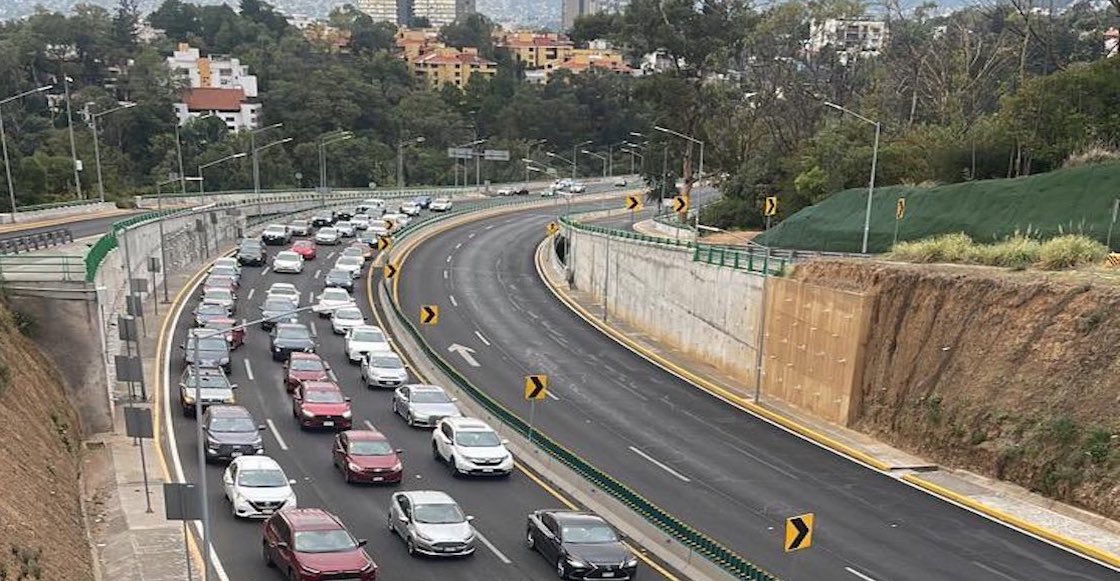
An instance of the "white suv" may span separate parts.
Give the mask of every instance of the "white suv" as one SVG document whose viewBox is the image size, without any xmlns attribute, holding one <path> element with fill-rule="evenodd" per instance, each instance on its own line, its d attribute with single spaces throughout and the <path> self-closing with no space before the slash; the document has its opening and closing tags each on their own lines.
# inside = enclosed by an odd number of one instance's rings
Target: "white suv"
<svg viewBox="0 0 1120 581">
<path fill-rule="evenodd" d="M 351 328 L 347 333 L 345 343 L 345 349 L 349 360 L 353 363 L 360 363 L 366 353 L 391 351 L 391 346 L 388 339 L 378 326 L 362 325 Z"/>
<path fill-rule="evenodd" d="M 348 307 L 354 305 L 354 300 L 349 293 L 345 289 L 337 287 L 326 287 L 318 297 L 318 301 L 314 310 L 318 313 L 320 318 L 326 318 L 331 316 L 336 309 Z"/>
<path fill-rule="evenodd" d="M 230 502 L 234 516 L 244 518 L 267 518 L 280 509 L 295 508 L 297 504 L 296 496 L 291 487 L 289 480 L 278 463 L 270 457 L 257 455 L 236 457 L 230 464 L 223 475 L 223 488 L 226 499 Z"/>
<path fill-rule="evenodd" d="M 509 476 L 514 468 L 513 457 L 505 446 L 506 442 L 486 423 L 478 419 L 449 417 L 441 420 L 433 431 L 432 444 L 433 457 L 448 464 L 453 474 L 494 475 Z"/>
</svg>

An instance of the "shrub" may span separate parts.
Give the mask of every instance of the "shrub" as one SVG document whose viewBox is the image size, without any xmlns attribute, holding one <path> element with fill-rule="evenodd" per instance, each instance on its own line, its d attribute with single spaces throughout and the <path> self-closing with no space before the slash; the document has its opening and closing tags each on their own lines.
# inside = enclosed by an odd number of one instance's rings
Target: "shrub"
<svg viewBox="0 0 1120 581">
<path fill-rule="evenodd" d="M 923 263 L 948 262 L 970 262 L 971 258 L 973 242 L 969 236 L 963 233 L 953 233 L 911 242 L 905 242 L 895 245 L 890 254 L 891 258 L 905 261 Z"/>
<path fill-rule="evenodd" d="M 1108 249 L 1102 244 L 1088 237 L 1080 235 L 1065 235 L 1048 240 L 1041 245 L 1038 263 L 1039 267 L 1048 270 L 1057 270 L 1101 262 L 1108 254 Z"/>
<path fill-rule="evenodd" d="M 1039 241 L 1020 234 L 1016 234 L 999 243 L 988 245 L 977 245 L 973 250 L 972 256 L 975 263 L 991 266 L 997 266 L 1018 269 L 1022 269 L 1038 261 L 1042 244 Z"/>
<path fill-rule="evenodd" d="M 1106 163 L 1120 161 L 1120 151 L 1101 143 L 1097 143 L 1077 152 L 1071 154 L 1064 162 L 1062 167 L 1066 168 Z"/>
</svg>

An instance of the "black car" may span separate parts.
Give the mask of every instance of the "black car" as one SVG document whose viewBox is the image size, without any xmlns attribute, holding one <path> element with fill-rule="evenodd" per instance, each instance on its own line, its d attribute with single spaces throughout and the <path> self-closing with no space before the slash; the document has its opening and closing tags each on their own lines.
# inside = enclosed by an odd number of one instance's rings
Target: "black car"
<svg viewBox="0 0 1120 581">
<path fill-rule="evenodd" d="M 267 256 L 262 243 L 258 240 L 242 240 L 239 246 L 236 256 L 238 263 L 242 265 L 259 266 L 263 266 L 267 261 Z"/>
<path fill-rule="evenodd" d="M 316 348 L 315 343 L 307 326 L 300 323 L 277 323 L 271 332 L 271 350 L 273 359 L 279 361 L 287 361 L 291 352 L 298 351 L 314 353 Z"/>
<path fill-rule="evenodd" d="M 231 314 L 230 309 L 223 304 L 211 302 L 200 302 L 194 310 L 194 322 L 196 327 L 202 327 L 207 325 L 214 320 L 230 318 Z"/>
<path fill-rule="evenodd" d="M 550 562 L 554 564 L 558 575 L 561 579 L 602 579 L 629 580 L 634 578 L 638 564 L 635 556 L 622 542 L 616 531 L 601 518 L 591 513 L 560 510 L 537 510 L 528 516 L 527 542 L 530 548 L 538 551 Z"/>
<path fill-rule="evenodd" d="M 311 219 L 311 225 L 316 228 L 318 228 L 332 225 L 334 222 L 333 216 L 326 214 L 315 214 Z"/>
<path fill-rule="evenodd" d="M 180 403 L 183 415 L 188 417 L 195 416 L 199 402 L 204 410 L 212 405 L 221 404 L 231 404 L 235 402 L 234 391 L 236 385 L 232 384 L 220 367 L 198 367 L 190 364 L 184 371 L 179 381 Z"/>
<path fill-rule="evenodd" d="M 266 299 L 260 307 L 262 321 L 261 324 L 262 329 L 269 330 L 273 328 L 278 323 L 293 323 L 298 321 L 298 316 L 295 312 L 298 308 L 295 302 L 289 298 L 275 297 Z"/>
<path fill-rule="evenodd" d="M 331 269 L 326 275 L 324 279 L 324 283 L 326 287 L 340 287 L 348 290 L 352 290 L 354 285 L 354 280 L 350 272 L 339 269 Z"/>
<path fill-rule="evenodd" d="M 513 192 L 516 195 L 527 196 L 531 192 L 526 188 L 523 187 Z"/>
<path fill-rule="evenodd" d="M 429 196 L 418 196 L 413 199 L 413 202 L 423 209 L 428 209 L 432 202 L 432 198 Z"/>
<path fill-rule="evenodd" d="M 266 427 L 257 423 L 249 411 L 245 407 L 234 405 L 216 405 L 208 408 L 203 414 L 202 427 L 206 443 L 205 454 L 207 461 L 222 459 L 230 459 L 244 455 L 263 454 L 263 443 L 260 433 Z"/>
<path fill-rule="evenodd" d="M 354 212 L 347 210 L 336 210 L 334 214 L 335 221 L 347 221 L 354 216 Z"/>
<path fill-rule="evenodd" d="M 188 333 L 186 342 L 180 346 L 184 353 L 184 359 L 186 364 L 190 365 L 194 364 L 197 356 L 199 366 L 206 367 L 220 367 L 228 373 L 231 367 L 230 346 L 224 335 L 220 333 L 216 334 L 212 332 L 199 329 L 191 329 Z"/>
</svg>

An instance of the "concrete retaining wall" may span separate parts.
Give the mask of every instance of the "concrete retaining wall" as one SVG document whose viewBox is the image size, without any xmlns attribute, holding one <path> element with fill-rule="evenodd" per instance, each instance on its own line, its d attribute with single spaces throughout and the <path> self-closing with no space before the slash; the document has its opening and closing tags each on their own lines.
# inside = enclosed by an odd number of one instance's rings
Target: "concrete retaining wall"
<svg viewBox="0 0 1120 581">
<path fill-rule="evenodd" d="M 54 208 L 17 212 L 13 221 L 13 213 L 0 213 L 0 224 L 20 223 L 46 219 L 80 215 L 101 212 L 116 209 L 115 205 L 111 203 L 89 202 L 91 203 L 80 203 Z"/>
<path fill-rule="evenodd" d="M 763 277 L 743 271 L 692 262 L 690 250 L 666 247 L 657 244 L 611 239 L 605 235 L 574 231 L 571 240 L 571 265 L 574 270 L 574 287 L 590 293 L 600 302 L 606 296 L 607 318 L 619 318 L 675 348 L 707 361 L 744 382 L 754 382 L 759 313 L 762 296 Z"/>
</svg>

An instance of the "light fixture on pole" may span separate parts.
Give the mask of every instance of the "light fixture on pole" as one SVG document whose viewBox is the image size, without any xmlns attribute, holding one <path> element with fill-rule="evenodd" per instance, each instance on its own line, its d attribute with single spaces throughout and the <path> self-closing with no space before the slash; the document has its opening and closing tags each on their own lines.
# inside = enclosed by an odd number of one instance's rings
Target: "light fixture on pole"
<svg viewBox="0 0 1120 581">
<path fill-rule="evenodd" d="M 603 177 L 606 178 L 607 174 L 607 157 L 601 155 L 585 149 L 580 151 L 583 153 L 595 157 L 601 160 L 603 164 Z"/>
<path fill-rule="evenodd" d="M 248 155 L 244 152 L 239 152 L 234 154 L 226 156 L 214 161 L 208 163 L 202 164 L 198 166 L 198 172 L 199 192 L 200 196 L 204 195 L 204 179 L 203 170 L 210 167 L 230 160 L 243 158 Z M 201 198 L 199 203 L 202 203 Z"/>
<path fill-rule="evenodd" d="M 837 104 L 826 100 L 824 104 L 829 107 L 850 115 L 875 127 L 875 131 L 873 152 L 866 205 L 864 226 L 862 238 L 861 252 L 865 255 L 868 251 L 869 233 L 872 206 L 872 202 L 876 179 L 877 160 L 881 130 L 881 123 L 868 118 Z"/>
<path fill-rule="evenodd" d="M 118 111 L 134 107 L 136 103 L 125 103 L 125 104 L 98 113 L 88 112 L 90 118 L 93 137 L 96 171 L 98 183 L 99 199 L 101 203 L 105 203 L 105 195 L 99 147 L 99 133 L 97 121 L 99 117 Z"/>
<path fill-rule="evenodd" d="M 266 144 L 260 147 L 255 147 L 252 151 L 252 159 L 254 183 L 254 194 L 257 201 L 258 219 L 263 215 L 262 196 L 260 186 L 259 157 L 260 152 L 269 148 L 286 143 L 291 142 L 293 138 L 287 137 Z"/>
<path fill-rule="evenodd" d="M 633 174 L 635 173 L 635 156 L 641 158 L 644 166 L 644 155 L 638 153 L 632 149 L 620 149 L 620 151 L 625 153 L 629 153 L 631 158 L 631 162 L 630 173 Z"/>
<path fill-rule="evenodd" d="M 404 165 L 404 149 L 424 142 L 427 140 L 423 135 L 415 138 L 411 138 L 402 142 L 398 142 L 397 149 L 398 158 L 397 161 L 397 186 L 399 190 L 405 188 Z"/>
<path fill-rule="evenodd" d="M 704 142 L 691 136 L 660 126 L 655 126 L 654 129 L 689 141 L 700 145 L 700 150 L 699 165 L 697 175 L 697 181 L 703 176 L 704 170 Z"/>
<path fill-rule="evenodd" d="M 72 163 L 75 182 L 77 199 L 83 199 L 80 176 L 80 160 L 77 158 L 76 145 L 73 127 L 72 111 L 69 84 L 74 81 L 68 75 L 63 75 L 63 82 L 66 105 L 69 138 L 72 157 Z"/>
<path fill-rule="evenodd" d="M 11 218 L 12 222 L 16 222 L 17 206 L 14 193 L 14 185 L 11 171 L 8 151 L 6 143 L 6 134 L 3 120 L 2 107 L 3 105 L 30 95 L 46 91 L 52 88 L 54 85 L 45 85 L 0 100 L 0 148 L 2 148 L 11 209 Z"/>
<path fill-rule="evenodd" d="M 548 139 L 538 139 L 530 142 L 526 146 L 526 157 L 521 160 L 526 163 L 525 181 L 529 182 L 529 168 L 528 163 L 532 163 L 532 152 L 534 147 L 547 143 Z"/>
<path fill-rule="evenodd" d="M 546 152 L 546 156 L 558 159 L 560 161 L 571 165 L 572 169 L 573 181 L 576 174 L 575 161 L 563 157 L 553 152 Z"/>
<path fill-rule="evenodd" d="M 324 195 L 328 190 L 328 177 L 326 151 L 326 147 L 332 144 L 352 139 L 356 136 L 350 131 L 343 131 L 341 132 L 332 132 L 320 137 L 320 141 L 318 145 L 320 182 L 320 190 Z"/>
<path fill-rule="evenodd" d="M 250 143 L 250 151 L 252 166 L 252 179 L 254 192 L 254 196 L 258 201 L 258 216 L 261 212 L 258 156 L 258 150 L 255 145 L 255 135 L 268 130 L 282 127 L 284 123 L 280 122 L 250 130 L 248 132 Z"/>
<path fill-rule="evenodd" d="M 580 142 L 573 145 L 572 168 L 573 172 L 572 179 L 574 182 L 577 178 L 577 171 L 578 155 L 579 149 L 586 145 L 593 143 L 593 140 L 586 140 L 581 142 Z"/>
<path fill-rule="evenodd" d="M 629 142 L 625 141 L 621 141 L 616 143 L 608 144 L 609 173 L 609 175 L 613 176 L 615 172 L 614 173 L 613 166 L 613 154 L 614 148 L 620 146 L 625 145 Z"/>
</svg>

